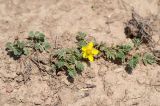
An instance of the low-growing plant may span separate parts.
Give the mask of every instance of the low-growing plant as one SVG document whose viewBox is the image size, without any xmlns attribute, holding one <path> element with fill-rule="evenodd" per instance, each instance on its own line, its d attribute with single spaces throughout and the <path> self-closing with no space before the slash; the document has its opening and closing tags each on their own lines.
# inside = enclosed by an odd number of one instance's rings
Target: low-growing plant
<svg viewBox="0 0 160 106">
<path fill-rule="evenodd" d="M 78 48 L 79 49 L 80 49 L 84 46 L 86 46 L 88 42 L 87 42 L 86 38 L 87 34 L 83 32 L 78 32 L 77 36 L 76 37 Z"/>
<path fill-rule="evenodd" d="M 53 69 L 57 71 L 66 71 L 69 76 L 70 77 L 74 78 L 74 77 L 77 73 L 81 73 L 84 69 L 84 67 L 82 61 L 82 56 L 79 50 L 77 49 L 59 49 L 61 50 L 57 50 L 54 54 L 53 52 L 53 56 L 52 56 L 54 61 L 52 61 L 53 64 L 52 65 Z"/>
<path fill-rule="evenodd" d="M 124 45 L 117 46 L 117 50 L 116 57 L 119 61 L 120 60 L 121 63 L 124 63 L 126 59 L 127 54 L 132 50 L 132 46 L 131 46 L 128 44 Z"/>
<path fill-rule="evenodd" d="M 156 63 L 156 59 L 155 56 L 149 53 L 145 53 L 143 56 L 143 61 L 144 65 L 151 64 L 152 64 Z"/>
<path fill-rule="evenodd" d="M 122 63 L 124 63 L 127 55 L 129 51 L 130 52 L 132 50 L 132 46 L 129 45 L 129 44 L 117 46 L 115 47 L 107 47 L 106 44 L 102 43 L 98 45 L 97 46 L 98 49 L 102 54 L 103 52 L 102 56 L 106 59 L 108 59 L 112 61 L 118 61 Z"/>
<path fill-rule="evenodd" d="M 87 34 L 80 31 L 76 37 L 77 43 L 77 47 L 69 48 L 62 48 L 57 50 L 56 48 L 52 54 L 48 54 L 51 56 L 50 61 L 49 63 L 53 70 L 56 70 L 56 72 L 63 71 L 65 71 L 67 75 L 71 78 L 73 78 L 77 74 L 81 74 L 81 73 L 84 69 L 83 61 L 84 62 L 92 62 L 97 57 L 101 57 L 112 62 L 119 64 L 125 64 L 126 66 L 126 70 L 131 73 L 136 67 L 139 62 L 141 61 L 145 64 L 144 65 L 156 63 L 156 58 L 150 53 L 141 54 L 136 52 L 135 50 L 140 46 L 142 42 L 141 39 L 140 39 L 136 37 L 132 39 L 134 46 L 132 46 L 129 44 L 124 44 L 113 47 L 114 46 L 109 47 L 104 43 L 98 43 L 95 41 L 88 41 L 86 38 Z M 29 54 L 29 50 L 35 50 L 32 52 L 38 51 L 42 52 L 44 51 L 48 51 L 51 47 L 43 33 L 37 31 L 35 32 L 31 31 L 29 34 L 28 40 L 26 42 L 18 40 L 15 40 L 13 43 L 9 42 L 6 44 L 6 48 L 8 52 L 12 54 L 15 57 L 22 57 L 20 56 L 25 55 Z"/>
<path fill-rule="evenodd" d="M 50 49 L 51 47 L 46 38 L 44 34 L 38 31 L 34 32 L 32 30 L 29 34 L 29 38 L 27 38 L 31 41 L 28 42 L 29 46 L 30 46 L 36 50 L 41 51 L 39 52 L 48 51 L 49 47 Z"/>
<path fill-rule="evenodd" d="M 136 37 L 132 39 L 133 44 L 134 42 L 134 46 L 137 50 L 140 45 L 141 45 L 142 41 L 141 38 L 138 38 Z"/>
<path fill-rule="evenodd" d="M 104 54 L 106 59 L 115 60 L 117 56 L 117 53 L 115 49 L 113 48 L 108 48 L 106 47 L 104 51 Z"/>
<path fill-rule="evenodd" d="M 79 32 L 77 36 L 76 35 L 77 44 L 77 48 L 73 48 L 69 49 L 70 48 L 65 49 L 61 49 L 57 50 L 54 54 L 53 52 L 53 56 L 52 56 L 54 61 L 52 61 L 53 64 L 52 65 L 53 69 L 57 70 L 55 71 L 59 71 L 63 70 L 62 71 L 66 70 L 66 71 L 69 76 L 69 77 L 74 78 L 74 76 L 78 73 L 80 74 L 84 69 L 83 60 L 87 59 L 92 62 L 93 60 L 94 62 L 94 56 L 98 54 L 99 52 L 95 47 L 94 49 L 94 44 L 93 42 L 89 42 L 85 39 L 86 35 L 85 33 Z"/>
<path fill-rule="evenodd" d="M 16 39 L 13 43 L 9 42 L 6 44 L 6 48 L 9 53 L 12 53 L 10 54 L 14 56 L 12 57 L 18 58 L 22 56 L 20 55 L 28 55 L 29 53 L 28 48 L 27 50 L 26 45 L 24 41 L 17 40 Z"/>
<path fill-rule="evenodd" d="M 96 47 L 100 52 L 102 57 L 106 60 L 108 59 L 109 60 L 115 60 L 116 58 L 116 51 L 114 47 L 107 47 L 105 43 L 101 42 L 100 44 L 96 43 Z"/>
<path fill-rule="evenodd" d="M 136 67 L 139 62 L 140 58 L 140 54 L 136 54 L 133 56 L 132 57 L 130 60 L 129 59 L 126 67 L 127 69 L 127 71 L 132 72 L 132 70 L 136 68 Z"/>
</svg>

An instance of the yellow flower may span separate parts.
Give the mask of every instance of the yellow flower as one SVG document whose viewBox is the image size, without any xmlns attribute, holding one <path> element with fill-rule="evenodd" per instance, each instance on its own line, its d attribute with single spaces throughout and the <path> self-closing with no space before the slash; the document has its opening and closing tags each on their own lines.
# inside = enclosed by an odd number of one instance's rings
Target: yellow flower
<svg viewBox="0 0 160 106">
<path fill-rule="evenodd" d="M 87 46 L 82 47 L 82 50 L 83 58 L 88 58 L 90 62 L 91 60 L 91 62 L 94 61 L 94 56 L 98 54 L 100 52 L 98 50 L 93 47 L 94 46 L 93 42 L 91 42 L 86 45 Z"/>
</svg>

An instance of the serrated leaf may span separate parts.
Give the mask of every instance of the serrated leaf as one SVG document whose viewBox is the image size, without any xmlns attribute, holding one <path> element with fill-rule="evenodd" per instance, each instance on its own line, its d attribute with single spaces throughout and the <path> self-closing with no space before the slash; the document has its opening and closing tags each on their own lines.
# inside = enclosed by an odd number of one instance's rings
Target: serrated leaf
<svg viewBox="0 0 160 106">
<path fill-rule="evenodd" d="M 45 51 L 44 50 L 40 43 L 36 43 L 35 45 L 35 49 L 40 51 L 41 52 Z"/>
<path fill-rule="evenodd" d="M 29 34 L 29 38 L 33 39 L 35 36 L 34 32 L 32 31 L 30 31 Z"/>
<path fill-rule="evenodd" d="M 125 55 L 123 51 L 119 50 L 116 55 L 116 58 L 120 59 L 122 63 L 125 62 Z"/>
<path fill-rule="evenodd" d="M 139 58 L 140 58 L 139 54 L 137 54 L 131 58 L 128 63 L 128 67 L 131 67 L 129 68 L 134 69 L 136 67 L 139 62 Z"/>
<path fill-rule="evenodd" d="M 15 56 L 20 56 L 22 53 L 23 52 L 17 49 L 13 49 L 13 52 Z"/>
<path fill-rule="evenodd" d="M 78 61 L 79 60 L 82 58 L 82 55 L 78 49 L 75 49 L 74 52 L 75 57 Z"/>
<path fill-rule="evenodd" d="M 44 49 L 47 50 L 51 48 L 50 44 L 48 42 L 44 42 L 43 45 L 44 45 Z"/>
<path fill-rule="evenodd" d="M 6 48 L 12 51 L 13 49 L 13 44 L 10 42 L 9 41 L 6 45 Z"/>
<path fill-rule="evenodd" d="M 143 57 L 143 61 L 144 65 L 151 64 L 152 64 L 156 63 L 156 59 L 154 55 L 147 53 L 145 53 Z"/>
<path fill-rule="evenodd" d="M 76 37 L 77 41 L 84 40 L 87 35 L 86 33 L 82 32 L 78 32 L 78 35 Z"/>
<path fill-rule="evenodd" d="M 82 62 L 78 61 L 76 63 L 76 69 L 81 72 L 82 71 L 84 70 L 84 64 L 83 66 Z"/>
<path fill-rule="evenodd" d="M 29 41 L 25 44 L 29 47 L 34 47 L 34 42 L 30 41 Z"/>
<path fill-rule="evenodd" d="M 40 46 L 40 43 L 36 43 L 35 45 L 35 49 L 38 50 L 39 50 Z"/>
<path fill-rule="evenodd" d="M 76 70 L 72 68 L 70 68 L 66 71 L 68 71 L 68 75 L 73 78 L 74 78 L 74 77 L 76 74 Z"/>
<path fill-rule="evenodd" d="M 135 38 L 131 41 L 133 42 L 135 47 L 138 48 L 138 46 L 140 46 L 142 42 L 143 41 L 139 38 Z"/>
<path fill-rule="evenodd" d="M 107 48 L 104 46 L 100 46 L 100 51 L 105 51 Z"/>
<path fill-rule="evenodd" d="M 63 61 L 59 61 L 55 63 L 56 67 L 59 69 L 65 66 L 65 62 Z"/>
<path fill-rule="evenodd" d="M 29 50 L 26 48 L 22 49 L 24 50 L 24 54 L 27 55 L 29 54 Z"/>
<path fill-rule="evenodd" d="M 68 57 L 68 60 L 66 57 L 66 60 L 70 63 L 74 64 L 76 60 L 74 55 L 72 55 Z"/>
<path fill-rule="evenodd" d="M 25 45 L 26 44 L 22 41 L 23 42 L 17 41 L 17 46 L 21 49 L 23 49 Z"/>
<path fill-rule="evenodd" d="M 87 42 L 84 40 L 82 40 L 78 42 L 78 47 L 80 48 L 87 45 Z"/>
<path fill-rule="evenodd" d="M 95 41 L 95 48 L 102 52 L 104 52 L 107 48 L 105 43 L 101 42 L 100 43 L 100 44 Z"/>
<path fill-rule="evenodd" d="M 66 50 L 64 49 L 63 49 L 56 51 L 56 54 L 54 54 L 58 56 L 58 59 L 62 59 L 65 58 Z"/>
<path fill-rule="evenodd" d="M 42 42 L 44 42 L 45 35 L 42 33 L 40 33 L 35 37 Z"/>
<path fill-rule="evenodd" d="M 129 45 L 123 45 L 119 46 L 119 49 L 126 54 L 127 53 L 132 50 L 132 47 Z"/>
<path fill-rule="evenodd" d="M 105 54 L 108 59 L 110 59 L 115 60 L 116 56 L 116 51 L 113 49 L 108 48 L 106 49 L 105 50 Z"/>
</svg>

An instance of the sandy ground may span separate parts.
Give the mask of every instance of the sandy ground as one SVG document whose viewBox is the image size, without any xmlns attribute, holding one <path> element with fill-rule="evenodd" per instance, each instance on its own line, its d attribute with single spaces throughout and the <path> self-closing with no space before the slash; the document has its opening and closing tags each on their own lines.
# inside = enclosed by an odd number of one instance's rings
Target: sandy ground
<svg viewBox="0 0 160 106">
<path fill-rule="evenodd" d="M 86 68 L 85 69 L 82 75 L 77 77 L 74 83 L 68 82 L 65 75 L 61 75 L 57 77 L 50 77 L 50 76 L 38 71 L 36 67 L 31 70 L 26 70 L 26 67 L 20 69 L 19 63 L 11 59 L 7 54 L 5 50 L 5 45 L 7 41 L 13 41 L 17 35 L 20 39 L 26 38 L 29 31 L 36 31 L 37 30 L 45 33 L 50 42 L 54 45 L 55 38 L 58 37 L 58 42 L 67 46 L 73 46 L 75 36 L 78 31 L 85 32 L 96 38 L 98 42 L 103 41 L 109 45 L 129 42 L 129 39 L 126 39 L 124 32 L 125 22 L 131 18 L 131 10 L 133 9 L 143 17 L 150 20 L 153 23 L 154 35 L 160 35 L 160 0 L 0 0 L 0 73 L 0 106 L 160 106 L 160 66 L 156 65 L 149 66 L 145 66 L 141 64 L 135 69 L 131 75 L 126 73 L 123 66 L 119 66 L 105 61 L 101 59 L 91 64 L 91 66 Z"/>
</svg>

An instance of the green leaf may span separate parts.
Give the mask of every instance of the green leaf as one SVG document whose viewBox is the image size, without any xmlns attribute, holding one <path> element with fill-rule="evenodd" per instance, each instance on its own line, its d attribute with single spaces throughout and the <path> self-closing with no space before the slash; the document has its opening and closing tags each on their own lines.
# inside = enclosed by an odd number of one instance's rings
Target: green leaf
<svg viewBox="0 0 160 106">
<path fill-rule="evenodd" d="M 77 60 L 81 60 L 82 59 L 82 55 L 78 49 L 75 49 L 74 51 L 74 55 L 76 59 Z"/>
<path fill-rule="evenodd" d="M 136 68 L 136 67 L 139 62 L 140 56 L 141 55 L 137 54 L 135 55 L 129 60 L 128 65 L 129 68 L 132 69 Z"/>
<path fill-rule="evenodd" d="M 151 64 L 152 64 L 156 63 L 156 59 L 154 55 L 147 53 L 145 53 L 143 57 L 143 61 L 144 65 Z"/>
<path fill-rule="evenodd" d="M 6 45 L 6 47 L 11 54 L 16 57 L 19 57 L 27 52 L 26 50 L 25 52 L 25 45 L 26 45 L 24 41 L 21 41 L 17 40 L 13 42 L 14 43 L 8 42 Z"/>
<path fill-rule="evenodd" d="M 125 54 L 132 50 L 132 47 L 129 45 L 122 45 L 118 47 L 123 53 L 124 51 L 124 55 Z"/>
<path fill-rule="evenodd" d="M 48 42 L 44 42 L 43 45 L 44 45 L 44 49 L 47 50 L 51 48 L 50 44 Z"/>
<path fill-rule="evenodd" d="M 42 33 L 40 33 L 35 37 L 42 42 L 44 42 L 45 35 Z"/>
<path fill-rule="evenodd" d="M 24 50 L 24 54 L 27 55 L 29 54 L 29 50 L 26 48 L 22 49 Z"/>
<path fill-rule="evenodd" d="M 137 48 L 141 45 L 142 41 L 140 38 L 135 38 L 131 41 L 133 42 L 135 47 Z"/>
<path fill-rule="evenodd" d="M 72 55 L 67 58 L 66 59 L 68 62 L 74 64 L 76 60 L 74 55 Z"/>
<path fill-rule="evenodd" d="M 30 31 L 29 34 L 29 38 L 33 39 L 35 36 L 34 32 L 32 31 Z"/>
<path fill-rule="evenodd" d="M 84 40 L 82 40 L 78 42 L 78 47 L 81 48 L 82 48 L 82 47 L 87 45 L 87 42 Z"/>
<path fill-rule="evenodd" d="M 14 48 L 13 51 L 14 55 L 16 56 L 20 56 L 23 52 L 19 50 Z"/>
<path fill-rule="evenodd" d="M 57 50 L 55 54 L 56 55 L 58 56 L 58 59 L 62 59 L 65 58 L 66 52 L 66 50 L 64 49 L 60 49 L 62 50 Z"/>
<path fill-rule="evenodd" d="M 83 66 L 82 62 L 78 61 L 76 63 L 76 69 L 81 72 L 82 71 L 84 70 L 84 64 Z"/>
<path fill-rule="evenodd" d="M 40 46 L 40 43 L 36 43 L 35 45 L 35 49 L 38 50 L 39 50 Z"/>
<path fill-rule="evenodd" d="M 101 43 L 98 47 L 101 52 L 106 50 L 108 48 L 104 45 L 106 44 L 102 42 Z"/>
<path fill-rule="evenodd" d="M 114 49 L 108 48 L 106 49 L 105 50 L 105 54 L 108 59 L 115 60 L 116 56 L 116 51 Z"/>
<path fill-rule="evenodd" d="M 55 63 L 56 67 L 59 69 L 60 69 L 65 66 L 65 62 L 63 61 L 59 61 Z"/>
<path fill-rule="evenodd" d="M 116 55 L 116 58 L 120 59 L 122 63 L 126 61 L 125 60 L 126 57 L 123 51 L 121 50 L 119 50 Z"/>
<path fill-rule="evenodd" d="M 70 68 L 66 71 L 68 71 L 68 75 L 73 78 L 74 78 L 74 77 L 76 74 L 76 70 L 74 68 Z"/>
<path fill-rule="evenodd" d="M 18 48 L 23 49 L 25 47 L 25 43 L 22 41 L 23 42 L 17 41 L 17 45 L 16 43 L 17 47 L 20 47 Z"/>
<path fill-rule="evenodd" d="M 78 32 L 78 35 L 76 37 L 77 41 L 79 41 L 84 40 L 87 35 L 86 33 L 82 32 Z"/>
<path fill-rule="evenodd" d="M 13 44 L 10 42 L 9 41 L 6 45 L 6 48 L 12 51 L 13 51 Z"/>
<path fill-rule="evenodd" d="M 32 30 L 29 34 L 30 38 L 33 38 L 31 39 L 30 40 L 31 47 L 32 47 L 36 50 L 40 50 L 38 51 L 43 52 L 45 50 L 46 51 L 50 48 L 51 48 L 50 44 L 47 42 L 44 34 L 38 31 L 34 32 Z"/>
<path fill-rule="evenodd" d="M 36 43 L 35 45 L 35 49 L 40 51 L 41 52 L 45 51 L 44 50 L 40 43 Z"/>
</svg>

